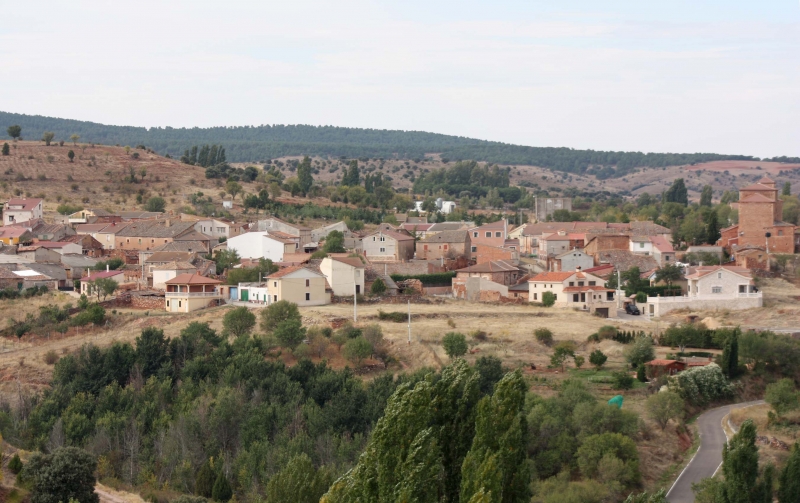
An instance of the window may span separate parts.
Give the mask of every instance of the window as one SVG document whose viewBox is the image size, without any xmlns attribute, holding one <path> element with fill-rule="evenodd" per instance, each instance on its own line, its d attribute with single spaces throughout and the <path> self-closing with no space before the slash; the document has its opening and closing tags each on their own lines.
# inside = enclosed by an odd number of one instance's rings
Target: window
<svg viewBox="0 0 800 503">
<path fill-rule="evenodd" d="M 533 298 L 534 296 L 534 300 L 538 300 L 538 293 L 534 293 Z"/>
<path fill-rule="evenodd" d="M 278 301 L 277 296 L 278 295 L 273 295 L 273 301 L 276 302 Z"/>
<path fill-rule="evenodd" d="M 471 252 L 475 253 L 476 251 L 477 253 L 477 248 L 476 246 L 472 246 L 471 248 Z"/>
<path fill-rule="evenodd" d="M 590 286 L 596 286 L 596 281 L 589 281 L 588 284 Z"/>
<path fill-rule="evenodd" d="M 720 279 L 722 278 L 722 272 L 718 272 L 717 274 L 717 278 Z"/>
<path fill-rule="evenodd" d="M 381 236 L 380 239 L 381 242 L 384 242 L 386 240 L 384 236 Z"/>
<path fill-rule="evenodd" d="M 476 231 L 474 232 L 473 233 L 473 237 L 477 238 L 479 233 Z"/>
<path fill-rule="evenodd" d="M 376 241 L 376 237 L 374 235 L 373 237 L 373 241 Z"/>
<path fill-rule="evenodd" d="M 495 237 L 500 238 L 502 235 L 503 234 L 499 231 L 498 231 L 496 232 L 495 233 Z"/>
<path fill-rule="evenodd" d="M 574 286 L 574 282 L 569 282 L 569 286 L 572 287 Z"/>
<path fill-rule="evenodd" d="M 305 299 L 306 301 L 310 301 L 310 293 L 306 293 L 305 295 Z"/>
<path fill-rule="evenodd" d="M 170 302 L 168 299 L 166 302 L 166 307 L 170 307 Z"/>
<path fill-rule="evenodd" d="M 310 287 L 310 279 L 306 279 L 305 281 L 305 285 L 307 288 Z"/>
<path fill-rule="evenodd" d="M 140 237 L 138 240 L 138 244 L 141 244 L 142 243 L 142 239 Z"/>
<path fill-rule="evenodd" d="M 783 236 L 783 230 L 778 230 L 778 236 Z"/>
<path fill-rule="evenodd" d="M 487 231 L 485 234 L 486 239 L 487 238 L 491 238 L 492 236 L 492 235 L 491 231 Z"/>
<path fill-rule="evenodd" d="M 555 295 L 553 297 L 556 302 L 557 300 L 557 294 L 553 294 Z"/>
<path fill-rule="evenodd" d="M 154 243 L 156 241 L 153 239 L 151 239 L 151 243 Z"/>
<path fill-rule="evenodd" d="M 444 250 L 447 250 L 448 249 L 448 245 L 446 243 L 444 246 Z"/>
<path fill-rule="evenodd" d="M 277 281 L 274 281 L 273 284 L 273 286 L 277 288 Z"/>
<path fill-rule="evenodd" d="M 179 300 L 178 305 L 179 308 L 182 307 L 182 301 L 180 301 Z"/>
<path fill-rule="evenodd" d="M 583 281 L 579 281 L 578 284 L 579 288 L 580 287 L 584 286 L 584 282 Z"/>
<path fill-rule="evenodd" d="M 640 242 L 639 245 L 640 248 L 644 248 L 644 244 L 645 246 L 644 242 Z"/>
<path fill-rule="evenodd" d="M 717 294 L 721 294 L 722 292 L 722 287 L 718 286 L 714 286 L 716 287 L 712 287 L 712 293 Z"/>
<path fill-rule="evenodd" d="M 669 261 L 670 260 L 670 256 L 669 255 L 665 255 L 664 258 L 665 261 Z"/>
</svg>

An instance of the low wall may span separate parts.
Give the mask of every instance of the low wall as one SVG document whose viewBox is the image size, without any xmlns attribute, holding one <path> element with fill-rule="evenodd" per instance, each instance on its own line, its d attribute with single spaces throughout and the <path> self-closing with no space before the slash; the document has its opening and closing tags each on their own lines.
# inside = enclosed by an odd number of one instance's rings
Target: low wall
<svg viewBox="0 0 800 503">
<path fill-rule="evenodd" d="M 649 297 L 645 309 L 645 314 L 655 317 L 660 317 L 671 311 L 688 308 L 692 310 L 718 310 L 722 309 L 733 310 L 740 310 L 763 307 L 763 296 L 748 296 L 746 297 L 737 297 L 733 298 L 729 297 L 716 298 L 700 297 L 659 297 L 657 298 Z"/>
<path fill-rule="evenodd" d="M 130 307 L 139 309 L 158 310 L 165 310 L 165 298 L 160 296 L 147 296 L 131 295 L 130 302 Z"/>
</svg>

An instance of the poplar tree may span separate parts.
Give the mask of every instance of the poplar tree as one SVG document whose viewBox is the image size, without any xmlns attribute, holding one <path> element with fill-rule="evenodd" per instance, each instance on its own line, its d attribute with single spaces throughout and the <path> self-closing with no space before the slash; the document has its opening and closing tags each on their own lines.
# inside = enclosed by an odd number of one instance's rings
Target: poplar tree
<svg viewBox="0 0 800 503">
<path fill-rule="evenodd" d="M 743 423 L 739 432 L 733 436 L 730 442 L 723 446 L 723 461 L 722 468 L 724 476 L 724 481 L 720 489 L 720 495 L 723 503 L 772 503 L 772 465 L 768 466 L 759 480 L 758 466 L 759 456 L 758 449 L 756 445 L 756 428 L 752 420 L 748 420 Z"/>
<path fill-rule="evenodd" d="M 711 245 L 715 244 L 720 237 L 720 229 L 718 220 L 718 216 L 716 212 L 712 210 L 708 216 L 708 220 L 706 224 L 706 239 L 707 243 Z"/>
<path fill-rule="evenodd" d="M 467 502 L 482 490 L 487 494 L 491 494 L 490 502 L 507 503 L 528 502 L 531 497 L 529 486 L 530 472 L 526 451 L 527 439 L 527 423 L 522 411 L 524 406 L 526 387 L 521 372 L 518 370 L 508 374 L 497 384 L 493 395 L 482 399 L 478 406 L 475 433 L 471 448 L 463 463 L 460 501 Z"/>
<path fill-rule="evenodd" d="M 738 376 L 738 329 L 735 329 L 726 340 L 723 350 L 722 359 L 722 370 L 729 379 Z"/>
<path fill-rule="evenodd" d="M 800 447 L 796 442 L 792 449 L 791 454 L 779 476 L 779 488 L 777 493 L 779 503 L 792 503 L 800 501 Z"/>
<path fill-rule="evenodd" d="M 712 199 L 713 191 L 711 185 L 705 185 L 702 190 L 699 205 L 709 207 L 712 205 Z"/>
<path fill-rule="evenodd" d="M 305 156 L 301 163 L 298 165 L 297 172 L 298 181 L 300 188 L 304 195 L 308 194 L 313 184 L 311 161 L 309 157 Z"/>
<path fill-rule="evenodd" d="M 360 185 L 360 175 L 358 165 L 358 161 L 354 159 L 350 162 L 349 166 L 344 175 L 341 182 L 343 186 L 356 186 Z"/>
</svg>

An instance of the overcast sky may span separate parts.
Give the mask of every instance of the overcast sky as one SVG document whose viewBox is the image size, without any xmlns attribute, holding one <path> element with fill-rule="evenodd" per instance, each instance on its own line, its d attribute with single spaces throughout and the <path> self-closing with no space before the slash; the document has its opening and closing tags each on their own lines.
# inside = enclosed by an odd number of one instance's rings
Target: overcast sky
<svg viewBox="0 0 800 503">
<path fill-rule="evenodd" d="M 162 0 L 73 0 L 69 2 L 4 2 L 0 21 L 0 110 L 137 126 L 198 126 L 278 124 L 306 124 L 430 131 L 528 145 L 620 150 L 735 153 L 761 156 L 800 155 L 800 0 L 594 0 L 444 1 Z"/>
</svg>

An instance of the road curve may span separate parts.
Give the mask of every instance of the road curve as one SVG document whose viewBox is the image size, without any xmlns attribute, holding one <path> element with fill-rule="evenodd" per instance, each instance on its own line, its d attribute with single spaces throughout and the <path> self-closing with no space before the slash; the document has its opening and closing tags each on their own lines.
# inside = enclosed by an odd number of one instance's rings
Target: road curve
<svg viewBox="0 0 800 503">
<path fill-rule="evenodd" d="M 671 503 L 693 503 L 695 499 L 691 484 L 698 482 L 703 479 L 714 475 L 722 463 L 722 450 L 727 438 L 722 427 L 722 420 L 731 410 L 764 403 L 763 400 L 749 402 L 729 405 L 710 410 L 699 416 L 697 421 L 700 438 L 700 446 L 692 459 L 679 476 L 667 494 L 667 500 Z"/>
</svg>

